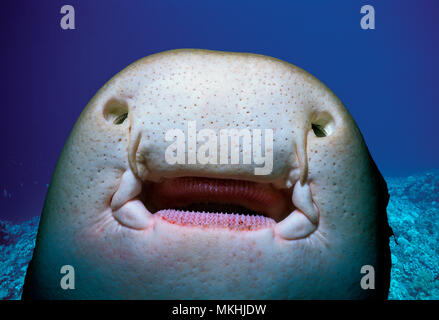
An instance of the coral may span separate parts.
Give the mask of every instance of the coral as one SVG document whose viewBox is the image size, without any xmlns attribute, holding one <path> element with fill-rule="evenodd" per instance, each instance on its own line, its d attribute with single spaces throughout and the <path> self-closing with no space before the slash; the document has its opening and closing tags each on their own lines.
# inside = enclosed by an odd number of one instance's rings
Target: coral
<svg viewBox="0 0 439 320">
<path fill-rule="evenodd" d="M 35 217 L 21 224 L 14 224 L 0 220 L 0 299 L 20 299 L 26 271 L 32 255 L 35 244 L 35 240 L 37 232 L 39 217 Z"/>
<path fill-rule="evenodd" d="M 392 272 L 389 299 L 439 299 L 439 230 L 437 221 L 439 217 L 439 170 L 433 170 L 428 172 L 407 177 L 387 179 L 390 196 L 388 211 L 389 222 L 394 232 L 390 244 L 392 256 Z"/>
</svg>

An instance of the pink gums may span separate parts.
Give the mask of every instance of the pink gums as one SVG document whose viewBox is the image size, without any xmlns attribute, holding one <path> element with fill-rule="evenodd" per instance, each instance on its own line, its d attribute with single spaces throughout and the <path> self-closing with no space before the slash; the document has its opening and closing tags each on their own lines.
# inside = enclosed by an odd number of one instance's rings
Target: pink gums
<svg viewBox="0 0 439 320">
<path fill-rule="evenodd" d="M 167 209 L 155 213 L 168 222 L 174 224 L 190 226 L 209 227 L 225 228 L 242 231 L 247 230 L 255 230 L 268 227 L 276 223 L 273 219 L 259 215 L 228 214 L 222 213 L 214 213 L 198 212 Z"/>
</svg>

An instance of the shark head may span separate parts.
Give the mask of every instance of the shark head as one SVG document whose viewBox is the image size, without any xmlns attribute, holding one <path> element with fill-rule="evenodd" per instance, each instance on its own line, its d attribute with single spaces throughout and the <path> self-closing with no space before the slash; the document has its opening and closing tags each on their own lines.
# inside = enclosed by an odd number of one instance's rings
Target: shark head
<svg viewBox="0 0 439 320">
<path fill-rule="evenodd" d="M 51 183 L 41 220 L 36 249 L 26 282 L 25 295 L 44 298 L 155 299 L 185 298 L 254 299 L 369 298 L 388 292 L 389 258 L 386 212 L 387 191 L 382 178 L 370 156 L 359 129 L 343 104 L 325 85 L 304 70 L 274 58 L 253 54 L 195 50 L 175 50 L 152 55 L 133 63 L 110 80 L 92 99 L 79 118 L 64 148 Z M 63 290 L 60 286 L 60 267 L 71 264 L 75 271 L 75 290 Z M 362 266 L 372 266 L 376 277 L 375 288 L 367 290 L 361 287 Z"/>
</svg>

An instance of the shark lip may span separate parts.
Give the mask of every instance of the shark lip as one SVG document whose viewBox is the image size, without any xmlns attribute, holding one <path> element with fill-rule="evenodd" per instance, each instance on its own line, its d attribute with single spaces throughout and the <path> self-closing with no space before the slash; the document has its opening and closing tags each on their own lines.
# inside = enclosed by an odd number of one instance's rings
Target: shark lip
<svg viewBox="0 0 439 320">
<path fill-rule="evenodd" d="M 192 212 L 192 214 L 209 214 L 222 213 L 226 217 L 231 214 L 236 215 L 262 217 L 273 220 L 276 222 L 280 221 L 284 218 L 292 211 L 293 207 L 291 199 L 292 190 L 285 189 L 285 190 L 276 189 L 270 183 L 259 183 L 243 180 L 222 179 L 199 177 L 181 177 L 177 178 L 166 179 L 158 183 L 148 183 L 143 190 L 142 197 L 145 205 L 150 212 L 154 213 L 164 210 L 172 210 L 183 213 L 186 212 Z"/>
</svg>

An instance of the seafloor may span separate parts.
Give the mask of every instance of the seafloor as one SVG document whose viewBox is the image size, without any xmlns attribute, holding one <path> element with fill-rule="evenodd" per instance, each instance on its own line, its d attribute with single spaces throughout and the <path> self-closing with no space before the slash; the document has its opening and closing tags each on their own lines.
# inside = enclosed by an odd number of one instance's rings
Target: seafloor
<svg viewBox="0 0 439 320">
<path fill-rule="evenodd" d="M 389 240 L 392 253 L 392 264 L 391 283 L 389 299 L 439 299 L 439 170 L 428 171 L 428 172 L 407 177 L 393 178 L 387 178 L 390 197 L 388 208 L 389 222 L 394 232 L 394 236 Z M 21 224 L 14 224 L 0 220 L 0 299 L 20 299 L 27 266 L 31 258 L 38 226 L 38 216 Z"/>
</svg>

